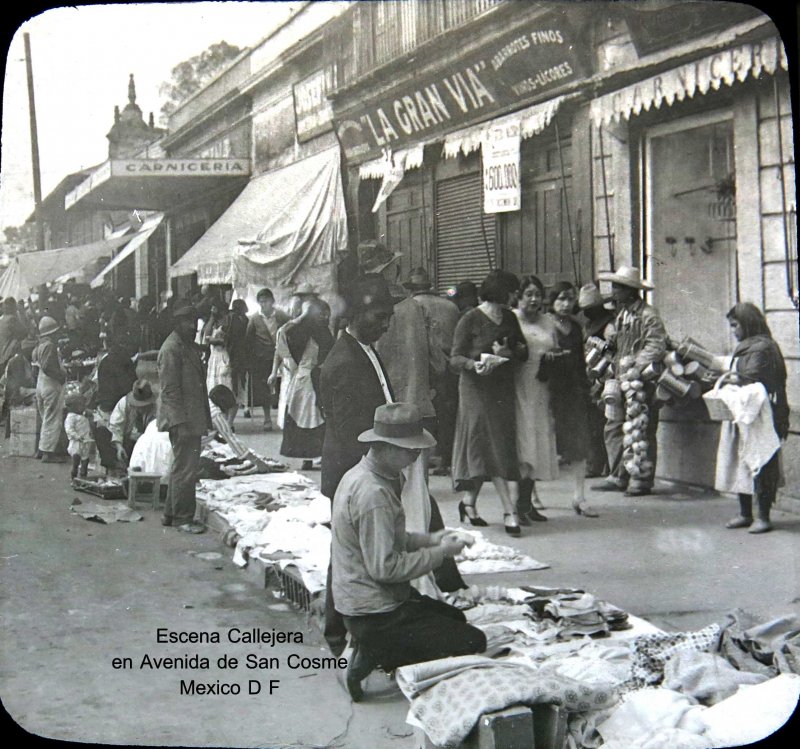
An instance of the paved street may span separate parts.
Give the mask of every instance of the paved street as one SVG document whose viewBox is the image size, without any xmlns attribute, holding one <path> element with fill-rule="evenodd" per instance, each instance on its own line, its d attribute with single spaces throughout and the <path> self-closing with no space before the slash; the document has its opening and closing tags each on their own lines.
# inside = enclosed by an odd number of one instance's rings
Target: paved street
<svg viewBox="0 0 800 749">
<path fill-rule="evenodd" d="M 185 536 L 160 526 L 157 513 L 144 508 L 144 522 L 104 525 L 86 521 L 68 511 L 75 494 L 69 487 L 67 465 L 43 465 L 32 459 L 7 458 L 0 452 L 2 523 L 1 693 L 4 707 L 28 732 L 59 739 L 118 744 L 336 747 L 412 749 L 413 740 L 403 697 L 381 673 L 368 680 L 369 702 L 353 706 L 342 687 L 340 671 L 314 666 L 290 668 L 302 659 L 329 655 L 314 623 L 285 604 L 230 562 L 230 552 L 215 535 Z M 631 499 L 606 494 L 589 496 L 601 518 L 578 517 L 570 510 L 571 480 L 567 477 L 539 488 L 550 521 L 523 530 L 523 537 L 511 540 L 503 531 L 500 503 L 489 486 L 479 500 L 479 511 L 491 525 L 484 531 L 491 541 L 513 544 L 552 567 L 538 572 L 474 576 L 467 581 L 483 585 L 532 583 L 580 587 L 668 630 L 692 629 L 725 620 L 725 612 L 740 606 L 765 619 L 800 609 L 798 547 L 800 515 L 775 511 L 775 532 L 760 537 L 723 528 L 725 520 L 736 513 L 734 500 L 662 486 L 659 496 Z M 229 630 L 302 633 L 303 643 L 257 644 L 228 643 Z M 277 456 L 280 435 L 258 433 L 258 420 L 238 420 L 237 431 L 261 453 Z M 209 670 L 141 669 L 142 658 L 186 657 L 196 654 L 209 659 Z M 457 525 L 457 499 L 445 478 L 433 478 L 431 484 L 448 525 Z M 218 634 L 221 643 L 158 643 L 157 629 Z M 180 694 L 181 681 L 201 683 L 240 684 L 242 695 Z M 247 654 L 278 662 L 261 661 L 272 668 L 246 669 Z M 240 659 L 236 670 L 218 668 L 217 660 L 225 655 Z M 131 658 L 132 669 L 114 669 L 113 658 Z M 250 680 L 261 682 L 261 694 L 246 695 Z"/>
</svg>

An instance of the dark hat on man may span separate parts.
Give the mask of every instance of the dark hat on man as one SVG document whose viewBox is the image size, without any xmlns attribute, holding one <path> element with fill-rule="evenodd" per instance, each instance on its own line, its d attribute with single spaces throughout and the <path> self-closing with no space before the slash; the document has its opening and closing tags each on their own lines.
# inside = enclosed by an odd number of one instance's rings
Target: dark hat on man
<svg viewBox="0 0 800 749">
<path fill-rule="evenodd" d="M 368 240 L 360 243 L 357 248 L 357 254 L 359 271 L 364 274 L 380 273 L 384 269 L 393 262 L 402 257 L 403 253 L 390 251 L 384 244 L 376 240 Z"/>
<path fill-rule="evenodd" d="M 417 406 L 410 403 L 397 402 L 379 406 L 375 411 L 373 428 L 360 434 L 358 440 L 363 443 L 382 442 L 410 449 L 430 448 L 436 445 L 436 441 L 430 433 L 423 428 L 421 412 Z"/>
<path fill-rule="evenodd" d="M 172 318 L 189 317 L 198 318 L 199 316 L 197 309 L 193 305 L 184 303 L 178 305 L 172 310 Z"/>
<path fill-rule="evenodd" d="M 144 379 L 139 379 L 134 382 L 131 392 L 128 396 L 130 405 L 137 407 L 141 407 L 153 404 L 156 400 L 156 396 L 153 392 L 150 382 Z"/>
<path fill-rule="evenodd" d="M 351 283 L 347 291 L 347 303 L 351 312 L 367 311 L 373 309 L 393 307 L 395 301 L 392 296 L 388 282 L 384 277 L 376 273 L 357 276 Z"/>
<path fill-rule="evenodd" d="M 428 271 L 422 267 L 417 267 L 411 271 L 409 278 L 403 285 L 406 289 L 412 290 L 426 290 L 432 288 L 432 283 Z"/>
</svg>

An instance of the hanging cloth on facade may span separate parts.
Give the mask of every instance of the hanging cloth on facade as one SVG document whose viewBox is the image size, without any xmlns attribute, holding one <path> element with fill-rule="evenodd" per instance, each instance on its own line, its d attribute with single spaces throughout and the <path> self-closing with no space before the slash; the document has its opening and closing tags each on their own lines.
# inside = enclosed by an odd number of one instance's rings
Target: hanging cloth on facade
<svg viewBox="0 0 800 749">
<path fill-rule="evenodd" d="M 286 286 L 309 280 L 307 270 L 335 263 L 337 252 L 345 252 L 347 244 L 346 216 L 341 178 L 340 152 L 337 146 L 302 160 L 254 178 L 223 214 L 206 232 L 170 269 L 171 278 L 197 272 L 198 283 L 231 284 L 238 288 L 251 284 Z"/>
</svg>

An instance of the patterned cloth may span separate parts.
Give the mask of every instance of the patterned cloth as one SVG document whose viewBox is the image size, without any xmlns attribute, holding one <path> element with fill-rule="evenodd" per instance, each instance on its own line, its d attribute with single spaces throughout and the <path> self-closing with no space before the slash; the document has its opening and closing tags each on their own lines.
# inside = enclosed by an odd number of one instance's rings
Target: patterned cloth
<svg viewBox="0 0 800 749">
<path fill-rule="evenodd" d="M 637 638 L 634 643 L 633 660 L 631 668 L 631 678 L 627 685 L 633 689 L 659 684 L 663 680 L 665 663 L 673 656 L 681 652 L 691 651 L 706 652 L 718 643 L 721 628 L 716 623 L 695 632 L 687 632 L 644 635 Z"/>
<path fill-rule="evenodd" d="M 616 689 L 606 686 L 596 687 L 558 673 L 555 668 L 542 667 L 538 670 L 527 665 L 504 662 L 493 662 L 463 671 L 457 668 L 454 677 L 443 679 L 413 699 L 407 721 L 422 727 L 432 742 L 440 747 L 456 747 L 467 736 L 482 714 L 519 704 L 552 704 L 561 705 L 572 711 L 602 710 L 618 700 Z"/>
</svg>

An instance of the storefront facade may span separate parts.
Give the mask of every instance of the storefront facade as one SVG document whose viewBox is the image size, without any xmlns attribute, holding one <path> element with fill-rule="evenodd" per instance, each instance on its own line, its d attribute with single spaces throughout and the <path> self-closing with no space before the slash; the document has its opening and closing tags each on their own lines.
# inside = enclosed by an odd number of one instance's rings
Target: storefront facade
<svg viewBox="0 0 800 749">
<path fill-rule="evenodd" d="M 535 4 L 463 2 L 450 4 L 465 11 L 457 24 L 432 34 L 424 7 L 414 19 L 398 3 L 393 37 L 400 45 L 387 56 L 382 28 L 393 3 L 371 4 L 352 10 L 353 47 L 362 65 L 333 95 L 334 116 L 347 163 L 352 231 L 362 238 L 382 238 L 392 250 L 403 252 L 400 275 L 421 264 L 428 269 L 441 292 L 462 280 L 479 281 L 492 266 L 538 275 L 548 286 L 561 279 L 581 284 L 623 264 L 639 266 L 656 287 L 649 300 L 658 307 L 675 344 L 689 335 L 713 351 L 728 352 L 733 346 L 725 314 L 736 301 L 751 301 L 766 311 L 769 324 L 786 357 L 794 427 L 786 447 L 786 495 L 800 496 L 800 478 L 792 467 L 800 453 L 796 393 L 800 391 L 800 358 L 798 354 L 794 159 L 787 63 L 778 32 L 768 18 L 749 6 L 720 3 L 667 4 L 650 8 L 600 3 L 548 6 Z M 659 469 L 661 478 L 711 486 L 718 430 L 698 401 L 688 407 L 662 410 Z M 492 140 L 496 131 L 513 146 L 499 162 Z M 514 188 L 500 201 L 488 198 L 498 188 Z M 372 48 L 373 63 L 364 67 L 365 48 Z"/>
<path fill-rule="evenodd" d="M 254 302 L 258 287 L 270 286 L 280 303 L 286 301 L 297 284 L 308 281 L 333 301 L 337 255 L 347 247 L 347 232 L 338 145 L 327 95 L 337 84 L 339 47 L 332 43 L 331 25 L 351 4 L 346 2 L 310 3 L 175 113 L 170 122 L 170 136 L 163 141 L 170 154 L 199 155 L 210 149 L 246 155 L 253 168 L 245 189 L 210 209 L 207 202 L 184 212 L 174 221 L 169 273 L 179 291 L 203 284 L 219 285 Z"/>
</svg>

